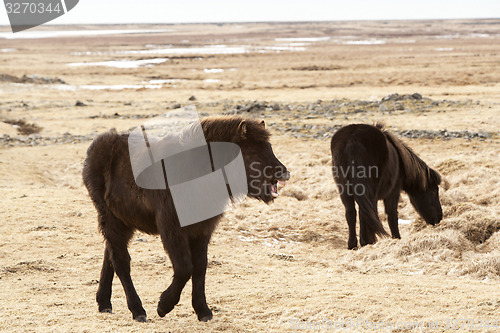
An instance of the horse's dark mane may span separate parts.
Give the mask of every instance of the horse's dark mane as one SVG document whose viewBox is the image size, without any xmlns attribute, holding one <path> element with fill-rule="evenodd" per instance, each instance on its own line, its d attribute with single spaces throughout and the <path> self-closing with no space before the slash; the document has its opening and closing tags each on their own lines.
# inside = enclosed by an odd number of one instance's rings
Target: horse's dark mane
<svg viewBox="0 0 500 333">
<path fill-rule="evenodd" d="M 427 190 L 432 182 L 438 185 L 440 184 L 441 180 L 440 174 L 431 168 L 421 159 L 415 154 L 411 148 L 406 145 L 406 144 L 385 128 L 383 123 L 376 123 L 375 126 L 383 132 L 386 137 L 392 144 L 398 153 L 401 163 L 402 163 L 405 175 L 405 184 L 408 189 Z"/>
<path fill-rule="evenodd" d="M 165 145 L 164 148 L 168 150 L 167 146 L 173 144 L 190 144 L 204 140 L 207 142 L 231 142 L 239 145 L 245 141 L 249 141 L 253 143 L 265 142 L 269 142 L 270 134 L 265 127 L 264 120 L 260 121 L 253 119 L 244 118 L 239 116 L 211 116 L 201 120 L 201 128 L 197 122 L 191 123 L 183 128 L 180 133 L 173 132 L 161 137 L 148 136 L 148 140 L 150 144 L 161 145 Z M 129 138 L 129 134 L 123 134 L 123 138 Z M 144 149 L 143 154 L 148 154 L 148 150 Z"/>
<path fill-rule="evenodd" d="M 270 135 L 269 131 L 265 127 L 262 121 L 240 117 L 241 116 L 216 116 L 206 118 L 201 121 L 202 128 L 206 139 L 208 142 L 215 141 L 228 141 L 237 143 L 238 141 L 249 140 L 255 142 L 265 142 L 269 141 Z"/>
</svg>

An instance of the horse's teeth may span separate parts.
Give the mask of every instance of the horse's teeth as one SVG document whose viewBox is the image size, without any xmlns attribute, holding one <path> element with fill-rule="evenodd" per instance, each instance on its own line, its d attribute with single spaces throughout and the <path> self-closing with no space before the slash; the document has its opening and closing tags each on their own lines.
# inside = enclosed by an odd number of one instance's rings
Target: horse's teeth
<svg viewBox="0 0 500 333">
<path fill-rule="evenodd" d="M 273 192 L 271 193 L 274 198 L 275 196 L 275 198 L 279 196 L 280 195 L 276 192 Z"/>
</svg>

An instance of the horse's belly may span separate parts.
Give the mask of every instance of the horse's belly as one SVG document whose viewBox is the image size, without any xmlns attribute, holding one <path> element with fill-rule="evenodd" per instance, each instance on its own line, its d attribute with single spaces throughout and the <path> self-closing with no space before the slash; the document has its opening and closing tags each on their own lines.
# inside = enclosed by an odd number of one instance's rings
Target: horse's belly
<svg viewBox="0 0 500 333">
<path fill-rule="evenodd" d="M 155 209 L 149 205 L 142 191 L 135 191 L 126 189 L 120 184 L 116 184 L 113 187 L 108 189 L 105 198 L 106 203 L 111 211 L 121 222 L 130 227 L 144 232 L 150 234 L 157 234 L 158 232 L 155 219 Z"/>
</svg>

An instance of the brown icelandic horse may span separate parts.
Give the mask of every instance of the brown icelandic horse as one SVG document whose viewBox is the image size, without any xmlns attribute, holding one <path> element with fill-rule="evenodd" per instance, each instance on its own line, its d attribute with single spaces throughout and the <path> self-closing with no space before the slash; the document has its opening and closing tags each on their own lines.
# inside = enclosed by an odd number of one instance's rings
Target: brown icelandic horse
<svg viewBox="0 0 500 333">
<path fill-rule="evenodd" d="M 397 209 L 401 190 L 407 193 L 413 206 L 427 223 L 433 225 L 439 223 L 442 218 L 442 210 L 439 199 L 439 191 L 438 186 L 441 181 L 440 175 L 422 160 L 404 143 L 382 127 L 381 123 L 374 126 L 363 124 L 352 124 L 339 129 L 334 135 L 331 142 L 333 176 L 339 190 L 342 202 L 345 207 L 345 214 L 349 229 L 348 249 L 357 248 L 356 225 L 356 213 L 355 202 L 359 205 L 360 241 L 361 246 L 376 243 L 376 235 L 383 236 L 388 235 L 380 221 L 377 210 L 377 200 L 383 200 L 391 233 L 393 238 L 400 238 Z"/>
<path fill-rule="evenodd" d="M 112 312 L 111 300 L 112 282 L 115 272 L 119 278 L 126 294 L 127 304 L 135 320 L 146 322 L 146 312 L 134 287 L 130 273 L 130 258 L 128 250 L 128 244 L 136 229 L 149 234 L 159 234 L 164 248 L 168 254 L 173 266 L 173 280 L 168 288 L 161 295 L 157 309 L 158 314 L 163 317 L 172 310 L 179 300 L 181 292 L 188 280 L 192 277 L 192 305 L 200 321 L 209 321 L 212 317 L 212 312 L 207 305 L 205 293 L 205 277 L 207 265 L 207 248 L 212 234 L 223 214 L 181 228 L 170 188 L 159 190 L 143 189 L 136 185 L 131 166 L 128 144 L 128 135 L 119 135 L 114 130 L 97 137 L 89 148 L 83 170 L 83 180 L 97 211 L 99 226 L 105 240 L 104 258 L 96 298 L 100 312 Z M 201 120 L 201 126 L 206 142 L 231 142 L 237 144 L 240 148 L 245 169 L 249 196 L 269 204 L 277 195 L 277 182 L 282 183 L 289 179 L 290 175 L 286 168 L 275 156 L 269 141 L 270 134 L 266 128 L 264 122 L 236 117 L 214 117 Z"/>
</svg>

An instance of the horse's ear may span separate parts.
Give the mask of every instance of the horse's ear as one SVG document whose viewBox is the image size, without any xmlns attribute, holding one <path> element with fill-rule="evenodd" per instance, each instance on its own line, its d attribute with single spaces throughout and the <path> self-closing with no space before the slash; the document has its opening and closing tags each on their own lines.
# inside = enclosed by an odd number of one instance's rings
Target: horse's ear
<svg viewBox="0 0 500 333">
<path fill-rule="evenodd" d="M 261 120 L 260 123 L 264 129 L 266 127 L 265 120 Z"/>
<path fill-rule="evenodd" d="M 238 126 L 238 132 L 241 138 L 244 139 L 246 138 L 247 129 L 247 125 L 245 120 L 242 120 Z"/>
</svg>

